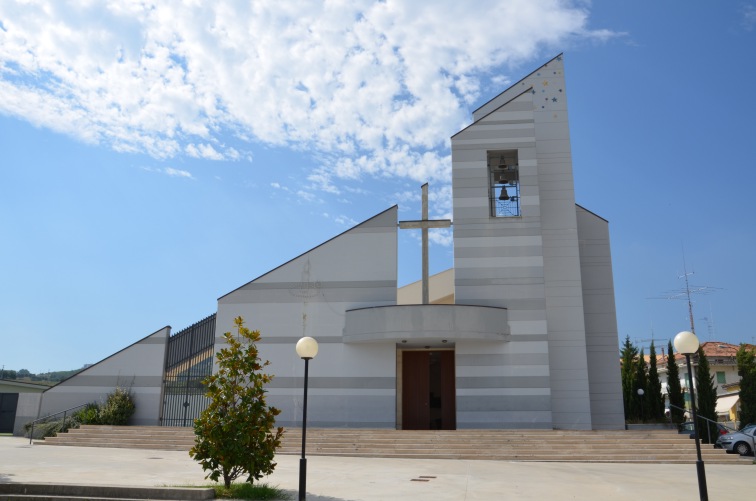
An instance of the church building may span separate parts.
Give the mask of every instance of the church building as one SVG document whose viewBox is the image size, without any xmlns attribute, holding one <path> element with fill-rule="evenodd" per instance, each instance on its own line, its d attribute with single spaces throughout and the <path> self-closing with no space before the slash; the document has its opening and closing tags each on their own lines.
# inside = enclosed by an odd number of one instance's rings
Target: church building
<svg viewBox="0 0 756 501">
<path fill-rule="evenodd" d="M 563 58 L 560 54 L 473 112 L 473 123 L 452 136 L 453 221 L 429 221 L 426 204 L 421 221 L 399 221 L 395 205 L 219 298 L 216 313 L 173 335 L 167 326 L 43 393 L 35 414 L 42 416 L 98 399 L 118 386 L 130 386 L 138 404 L 133 424 L 188 426 L 206 404 L 200 381 L 212 371 L 214 353 L 224 347 L 223 332 L 234 331 L 234 317 L 243 317 L 248 328 L 261 331 L 260 357 L 271 361 L 265 372 L 275 375 L 268 387 L 268 403 L 280 409 L 278 425 L 301 427 L 304 365 L 293 347 L 302 336 L 312 336 L 319 344 L 318 356 L 309 363 L 308 427 L 419 429 L 624 429 L 624 419 L 608 221 L 575 203 Z M 448 227 L 453 228 L 454 268 L 435 275 L 408 286 L 398 289 L 397 232 L 419 229 L 427 252 L 427 228 Z"/>
</svg>

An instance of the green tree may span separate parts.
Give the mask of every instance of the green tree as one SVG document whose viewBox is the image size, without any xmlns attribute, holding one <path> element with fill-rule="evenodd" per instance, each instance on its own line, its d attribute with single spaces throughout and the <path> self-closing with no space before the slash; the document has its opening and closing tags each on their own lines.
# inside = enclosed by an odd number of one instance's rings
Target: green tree
<svg viewBox="0 0 756 501">
<path fill-rule="evenodd" d="M 659 421 L 664 419 L 664 396 L 662 392 L 661 383 L 658 373 L 656 351 L 654 342 L 652 340 L 649 353 L 649 362 L 647 386 L 648 392 L 646 396 L 646 401 L 648 405 L 648 416 L 653 421 Z"/>
<path fill-rule="evenodd" d="M 632 396 L 635 403 L 635 417 L 643 423 L 649 415 L 647 401 L 648 390 L 645 358 L 643 349 L 641 349 L 639 355 L 638 360 L 635 365 L 635 371 L 632 390 Z M 643 395 L 640 395 L 640 393 L 642 389 Z"/>
<path fill-rule="evenodd" d="M 680 380 L 679 370 L 675 358 L 671 340 L 668 344 L 667 371 L 667 393 L 670 405 L 671 418 L 673 422 L 679 424 L 684 421 L 684 410 L 685 403 Z"/>
<path fill-rule="evenodd" d="M 752 346 L 741 344 L 736 356 L 738 371 L 740 378 L 740 414 L 739 418 L 741 427 L 750 423 L 756 423 L 756 352 Z"/>
<path fill-rule="evenodd" d="M 242 317 L 237 317 L 235 321 L 237 336 L 227 332 L 223 335 L 228 346 L 217 353 L 217 372 L 205 380 L 210 403 L 195 422 L 195 444 L 189 453 L 208 473 L 207 477 L 216 482 L 222 476 L 225 488 L 230 488 L 232 481 L 244 474 L 248 475 L 247 482 L 251 483 L 273 472 L 276 464 L 273 460 L 276 449 L 280 446 L 283 428 L 275 428 L 275 418 L 281 411 L 273 407 L 267 407 L 264 387 L 274 377 L 261 372 L 270 362 L 261 362 L 256 344 L 260 339 L 260 332 L 246 329 Z"/>
<path fill-rule="evenodd" d="M 630 342 L 629 336 L 627 336 L 620 353 L 621 357 L 621 377 L 625 418 L 626 420 L 635 419 L 637 415 L 636 406 L 637 400 L 634 395 L 634 385 L 638 352 L 637 348 Z"/>
<path fill-rule="evenodd" d="M 696 391 L 697 407 L 698 416 L 714 421 L 714 423 L 699 418 L 698 427 L 703 443 L 711 443 L 715 442 L 718 436 L 716 421 L 717 421 L 716 408 L 717 397 L 714 379 L 710 372 L 710 367 L 707 358 L 704 353 L 702 347 L 699 347 L 697 354 L 698 358 L 698 366 L 694 369 L 696 372 L 696 383 L 695 387 Z"/>
</svg>

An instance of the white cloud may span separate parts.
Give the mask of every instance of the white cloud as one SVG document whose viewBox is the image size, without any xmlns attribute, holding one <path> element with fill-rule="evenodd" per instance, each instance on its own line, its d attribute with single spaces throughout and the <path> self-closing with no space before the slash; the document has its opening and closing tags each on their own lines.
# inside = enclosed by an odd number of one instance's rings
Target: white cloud
<svg viewBox="0 0 756 501">
<path fill-rule="evenodd" d="M 743 18 L 743 25 L 745 29 L 749 31 L 753 30 L 756 25 L 756 6 L 752 5 L 747 5 L 742 8 Z"/>
<path fill-rule="evenodd" d="M 335 179 L 357 179 L 364 176 L 409 178 L 418 181 L 449 181 L 448 137 L 470 118 L 468 107 L 480 97 L 484 79 L 507 81 L 502 68 L 538 55 L 553 56 L 575 38 L 602 39 L 614 34 L 605 30 L 588 30 L 585 1 L 543 0 L 478 1 L 472 9 L 469 3 L 452 0 L 432 2 L 400 1 L 308 2 L 227 0 L 219 2 L 195 2 L 190 5 L 124 0 L 75 2 L 4 0 L 0 5 L 0 111 L 94 144 L 105 144 L 118 151 L 146 153 L 160 159 L 182 155 L 214 160 L 250 157 L 226 145 L 230 138 L 248 144 L 284 145 L 321 155 L 321 166 L 309 177 L 313 188 L 339 194 Z"/>
<path fill-rule="evenodd" d="M 225 157 L 219 152 L 210 144 L 203 144 L 197 145 L 193 144 L 189 144 L 186 148 L 186 152 L 192 157 L 197 158 L 202 158 L 212 160 L 221 160 Z"/>
<path fill-rule="evenodd" d="M 177 169 L 170 167 L 160 168 L 158 167 L 142 166 L 141 169 L 148 172 L 152 172 L 167 175 L 171 177 L 176 177 L 195 180 L 195 179 L 191 173 L 185 170 Z"/>
<path fill-rule="evenodd" d="M 179 177 L 191 179 L 195 179 L 190 172 L 183 170 L 168 167 L 164 169 L 163 168 L 163 172 L 168 175 L 174 177 Z"/>
</svg>

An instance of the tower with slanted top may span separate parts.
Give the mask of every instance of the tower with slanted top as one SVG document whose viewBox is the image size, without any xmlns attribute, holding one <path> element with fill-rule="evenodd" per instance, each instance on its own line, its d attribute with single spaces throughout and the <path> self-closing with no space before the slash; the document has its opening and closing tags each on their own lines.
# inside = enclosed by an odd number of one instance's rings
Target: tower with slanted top
<svg viewBox="0 0 756 501">
<path fill-rule="evenodd" d="M 469 424 L 491 421 L 496 416 L 503 422 L 541 423 L 556 428 L 586 429 L 618 426 L 623 413 L 616 360 L 618 346 L 607 222 L 575 204 L 563 59 L 559 55 L 475 111 L 472 124 L 452 137 L 455 304 L 489 305 L 508 309 L 509 343 L 457 346 L 457 373 L 469 374 L 457 388 L 458 411 L 469 416 Z"/>
</svg>

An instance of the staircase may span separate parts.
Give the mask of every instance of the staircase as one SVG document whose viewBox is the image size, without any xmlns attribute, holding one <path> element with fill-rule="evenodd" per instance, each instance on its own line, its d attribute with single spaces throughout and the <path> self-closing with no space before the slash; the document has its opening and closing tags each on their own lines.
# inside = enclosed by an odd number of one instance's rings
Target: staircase
<svg viewBox="0 0 756 501">
<path fill-rule="evenodd" d="M 343 456 L 356 457 L 424 459 L 455 459 L 525 461 L 631 463 L 692 463 L 696 461 L 695 443 L 688 436 L 665 430 L 637 431 L 498 430 L 413 431 L 362 429 L 307 429 L 307 456 Z M 194 442 L 193 428 L 92 426 L 86 425 L 37 444 L 172 450 L 189 450 Z M 728 454 L 709 445 L 702 445 L 702 459 L 709 464 L 752 464 L 752 459 Z M 278 454 L 301 454 L 301 428 L 289 428 L 286 432 Z"/>
</svg>

